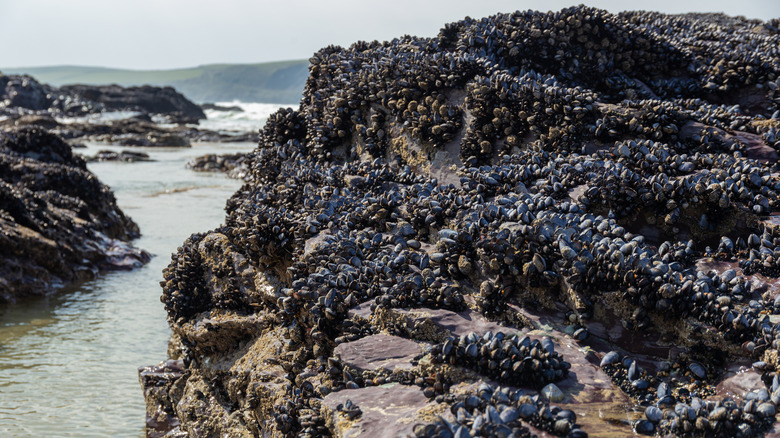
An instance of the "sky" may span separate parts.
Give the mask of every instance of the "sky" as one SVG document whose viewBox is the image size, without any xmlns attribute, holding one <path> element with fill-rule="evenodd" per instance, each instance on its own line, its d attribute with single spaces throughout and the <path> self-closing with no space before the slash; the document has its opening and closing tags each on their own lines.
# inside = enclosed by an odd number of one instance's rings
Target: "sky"
<svg viewBox="0 0 780 438">
<path fill-rule="evenodd" d="M 479 0 L 343 0 L 0 0 L 0 67 L 28 67 L 58 65 L 81 65 L 136 69 L 170 69 L 217 63 L 251 63 L 308 58 L 319 49 L 330 44 L 346 46 L 358 40 L 387 40 L 406 34 L 428 37 L 435 36 L 443 25 L 470 16 L 474 18 L 518 10 L 557 10 L 583 2 L 556 0 L 535 1 Z M 780 0 L 656 0 L 651 2 L 630 0 L 593 0 L 585 4 L 615 12 L 651 8 L 665 13 L 702 12 L 720 12 L 765 20 L 780 17 Z"/>
</svg>

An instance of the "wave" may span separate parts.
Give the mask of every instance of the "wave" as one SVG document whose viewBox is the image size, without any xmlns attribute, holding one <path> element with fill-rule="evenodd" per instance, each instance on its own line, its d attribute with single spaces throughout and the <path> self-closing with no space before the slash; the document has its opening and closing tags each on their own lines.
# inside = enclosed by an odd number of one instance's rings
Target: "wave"
<svg viewBox="0 0 780 438">
<path fill-rule="evenodd" d="M 121 110 L 119 111 L 108 111 L 80 116 L 59 116 L 54 118 L 60 123 L 65 124 L 83 123 L 98 124 L 102 124 L 136 117 L 143 114 L 139 111 Z"/>
<path fill-rule="evenodd" d="M 216 105 L 224 107 L 239 107 L 244 111 L 232 111 L 204 110 L 208 119 L 200 121 L 199 127 L 211 130 L 225 133 L 248 132 L 256 132 L 260 130 L 270 115 L 281 108 L 289 105 L 269 103 L 249 103 L 237 101 L 230 102 L 216 102 Z"/>
<path fill-rule="evenodd" d="M 251 103 L 236 101 L 230 102 L 216 102 L 216 105 L 223 107 L 239 107 L 242 111 L 203 110 L 208 119 L 199 121 L 197 127 L 226 134 L 234 134 L 259 131 L 267 121 L 268 117 L 279 109 L 290 105 L 271 103 Z M 142 115 L 140 111 L 107 111 L 103 112 L 74 117 L 55 117 L 58 122 L 64 124 L 82 123 L 99 124 L 109 123 Z M 164 128 L 174 126 L 169 123 L 165 117 L 152 116 L 152 120 Z M 0 117 L 0 122 L 5 121 L 6 117 Z"/>
</svg>

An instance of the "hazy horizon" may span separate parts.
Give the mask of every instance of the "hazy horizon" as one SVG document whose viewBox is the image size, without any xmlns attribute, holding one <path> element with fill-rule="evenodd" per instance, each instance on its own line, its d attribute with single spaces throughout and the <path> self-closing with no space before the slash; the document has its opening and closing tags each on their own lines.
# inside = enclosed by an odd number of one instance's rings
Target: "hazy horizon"
<svg viewBox="0 0 780 438">
<path fill-rule="evenodd" d="M 96 0 L 72 0 L 65 2 L 54 0 L 0 0 L 0 38 L 15 43 L 4 45 L 0 68 L 63 66 L 82 66 L 145 70 L 168 70 L 214 64 L 252 64 L 290 60 L 308 59 L 314 52 L 330 44 L 347 46 L 358 40 L 387 40 L 407 34 L 426 37 L 435 36 L 442 25 L 470 16 L 474 18 L 518 10 L 557 10 L 580 3 L 557 0 L 544 2 L 508 1 L 477 2 L 462 0 L 424 2 L 408 0 L 369 3 L 364 1 L 323 2 L 312 0 L 277 2 L 243 0 L 225 0 L 219 4 L 205 1 L 165 0 L 138 0 L 131 2 L 108 2 Z M 780 16 L 780 1 L 762 0 L 744 2 L 660 0 L 652 4 L 653 10 L 666 13 L 717 12 L 765 20 Z M 598 0 L 586 4 L 613 12 L 644 9 L 643 4 L 636 1 Z"/>
<path fill-rule="evenodd" d="M 210 62 L 178 67 L 143 68 L 117 67 L 101 65 L 71 64 L 59 64 L 4 66 L 0 66 L 0 71 L 4 68 L 11 70 L 16 70 L 26 68 L 36 69 L 51 68 L 59 69 L 62 68 L 88 68 L 114 70 L 147 71 L 153 71 L 158 70 L 162 71 L 175 70 L 183 70 L 218 65 L 244 65 L 267 64 L 291 62 L 302 61 L 307 61 L 310 56 L 306 58 L 288 59 L 283 59 L 255 62 Z"/>
</svg>

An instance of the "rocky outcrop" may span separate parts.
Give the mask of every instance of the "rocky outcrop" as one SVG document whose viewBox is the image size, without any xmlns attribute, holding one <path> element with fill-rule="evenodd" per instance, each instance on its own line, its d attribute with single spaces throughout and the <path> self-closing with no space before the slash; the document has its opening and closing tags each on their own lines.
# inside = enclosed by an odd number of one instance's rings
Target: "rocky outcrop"
<svg viewBox="0 0 780 438">
<path fill-rule="evenodd" d="M 235 154 L 209 154 L 197 157 L 189 161 L 186 166 L 189 169 L 200 172 L 222 172 L 227 174 L 230 178 L 239 179 L 243 179 L 247 176 L 249 172 L 247 154 L 237 153 Z"/>
<path fill-rule="evenodd" d="M 218 105 L 214 103 L 204 103 L 200 105 L 202 110 L 211 110 L 225 112 L 245 112 L 241 107 L 233 105 L 229 106 L 224 106 Z"/>
<path fill-rule="evenodd" d="M 131 269 L 149 261 L 148 254 L 131 246 L 128 242 L 140 234 L 137 225 L 120 210 L 111 191 L 87 170 L 84 160 L 73 154 L 70 147 L 60 138 L 36 127 L 0 133 L 0 302 L 12 301 L 23 297 L 47 294 L 63 286 L 93 278 L 100 270 Z"/>
<path fill-rule="evenodd" d="M 255 133 L 224 133 L 201 129 L 188 125 L 161 125 L 144 116 L 136 116 L 117 120 L 79 121 L 69 121 L 65 123 L 61 123 L 52 117 L 44 115 L 30 115 L 17 118 L 10 118 L 4 121 L 0 120 L 0 127 L 7 129 L 16 129 L 26 127 L 41 127 L 69 141 L 92 141 L 124 146 L 167 147 L 190 147 L 192 142 L 255 142 L 259 136 Z"/>
<path fill-rule="evenodd" d="M 107 150 L 100 150 L 93 156 L 85 156 L 84 159 L 88 162 L 120 161 L 123 162 L 154 161 L 145 153 L 123 150 L 118 152 Z"/>
<path fill-rule="evenodd" d="M 134 87 L 78 85 L 70 85 L 59 88 L 39 83 L 30 76 L 0 75 L 0 127 L 7 129 L 30 127 L 41 127 L 68 140 L 75 139 L 109 143 L 127 146 L 146 146 L 189 147 L 192 141 L 207 142 L 257 142 L 257 133 L 228 133 L 216 132 L 191 126 L 206 117 L 201 108 L 170 87 Z"/>
<path fill-rule="evenodd" d="M 201 108 L 170 87 L 155 87 L 149 86 L 135 87 L 79 85 L 68 85 L 59 88 L 40 83 L 30 76 L 6 75 L 0 74 L 0 115 L 17 116 L 33 114 L 41 114 L 51 116 L 79 116 L 114 111 L 136 111 L 144 114 L 165 116 L 173 123 L 193 123 L 206 118 Z"/>
<path fill-rule="evenodd" d="M 181 361 L 181 371 L 153 384 L 142 377 L 150 413 L 164 412 L 173 434 L 252 436 L 627 436 L 635 433 L 668 436 L 777 436 L 776 409 L 780 402 L 778 307 L 780 182 L 776 160 L 780 111 L 780 36 L 755 21 L 710 14 L 671 16 L 649 12 L 610 13 L 582 6 L 553 13 L 520 12 L 447 24 L 435 38 L 404 37 L 388 42 L 326 47 L 312 57 L 306 90 L 299 109 L 283 109 L 270 117 L 250 161 L 248 182 L 227 202 L 225 226 L 185 240 L 164 273 L 162 298 L 173 330 L 169 358 Z"/>
<path fill-rule="evenodd" d="M 106 111 L 116 111 L 121 110 L 137 111 L 148 114 L 158 114 L 166 116 L 176 123 L 196 123 L 206 117 L 201 108 L 176 91 L 173 87 L 156 87 L 152 86 L 126 87 L 115 85 L 98 86 L 92 85 L 67 85 L 60 88 L 59 92 L 65 95 L 70 95 L 99 104 Z"/>
</svg>

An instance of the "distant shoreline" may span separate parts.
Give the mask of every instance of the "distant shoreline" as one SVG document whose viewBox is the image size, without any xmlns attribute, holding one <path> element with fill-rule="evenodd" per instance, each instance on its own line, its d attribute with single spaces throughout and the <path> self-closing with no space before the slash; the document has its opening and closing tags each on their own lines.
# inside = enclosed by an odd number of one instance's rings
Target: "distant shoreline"
<svg viewBox="0 0 780 438">
<path fill-rule="evenodd" d="M 285 61 L 251 64 L 213 64 L 181 69 L 157 70 L 137 70 L 81 66 L 12 67 L 0 69 L 5 74 L 28 74 L 42 82 L 57 86 L 68 84 L 80 84 L 95 85 L 116 84 L 124 86 L 150 85 L 159 86 L 172 86 L 196 103 L 213 102 L 224 102 L 238 100 L 242 102 L 255 103 L 277 102 L 288 105 L 297 105 L 300 100 L 308 73 L 308 60 L 291 60 Z"/>
</svg>

